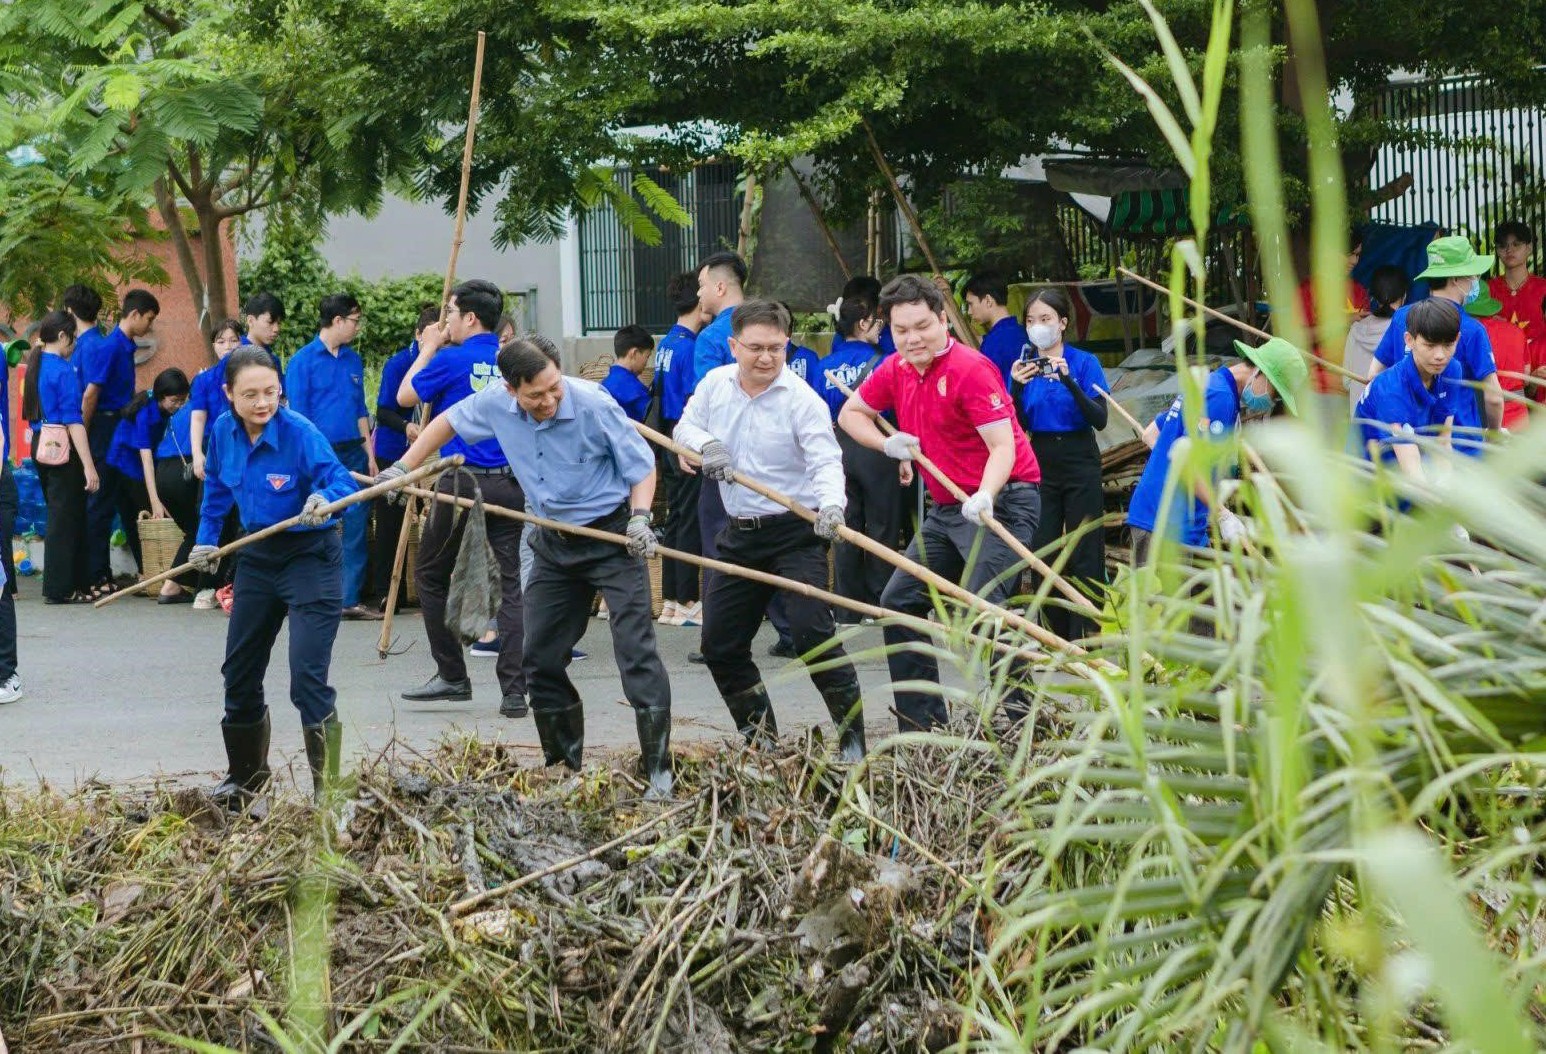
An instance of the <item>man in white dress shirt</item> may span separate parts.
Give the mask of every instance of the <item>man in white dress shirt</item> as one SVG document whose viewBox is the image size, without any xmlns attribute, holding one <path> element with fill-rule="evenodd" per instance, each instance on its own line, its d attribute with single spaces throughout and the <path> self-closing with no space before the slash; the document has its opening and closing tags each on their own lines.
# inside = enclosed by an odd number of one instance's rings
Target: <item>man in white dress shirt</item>
<svg viewBox="0 0 1546 1054">
<path fill-rule="evenodd" d="M 828 545 L 844 522 L 845 488 L 841 454 L 824 401 L 786 365 L 791 319 L 784 307 L 766 300 L 747 300 L 732 312 L 730 346 L 736 362 L 709 370 L 686 405 L 673 437 L 700 455 L 705 479 L 718 482 L 729 519 L 718 537 L 719 559 L 825 589 L 828 583 Z M 751 655 L 751 645 L 775 589 L 760 583 L 722 574 L 710 576 L 705 594 L 702 655 L 738 728 L 749 742 L 763 744 L 776 740 L 777 728 L 766 688 Z M 819 600 L 787 592 L 784 601 L 795 646 L 812 669 L 811 676 L 838 729 L 840 755 L 844 761 L 857 761 L 865 751 L 862 705 L 858 680 L 840 645 L 833 641 L 835 626 L 831 608 Z M 757 480 L 820 512 L 814 525 L 750 490 L 731 485 L 735 475 Z"/>
</svg>

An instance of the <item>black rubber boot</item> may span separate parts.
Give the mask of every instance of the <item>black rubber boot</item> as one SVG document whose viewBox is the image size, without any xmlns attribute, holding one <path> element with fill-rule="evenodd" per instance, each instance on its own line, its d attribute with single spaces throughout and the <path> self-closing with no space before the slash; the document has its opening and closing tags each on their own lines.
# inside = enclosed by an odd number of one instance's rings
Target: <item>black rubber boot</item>
<svg viewBox="0 0 1546 1054">
<path fill-rule="evenodd" d="M 313 782 L 314 800 L 322 805 L 327 788 L 336 786 L 340 770 L 341 726 L 336 717 L 331 715 L 323 724 L 302 727 L 303 739 Z"/>
<path fill-rule="evenodd" d="M 268 753 L 270 738 L 270 718 L 266 712 L 260 721 L 248 724 L 233 724 L 222 722 L 221 729 L 228 761 L 228 775 L 211 793 L 212 800 L 219 806 L 234 812 L 244 811 L 269 782 L 271 774 L 268 764 Z"/>
<path fill-rule="evenodd" d="M 668 708 L 635 709 L 636 725 L 641 752 L 641 762 L 644 774 L 649 783 L 646 800 L 667 800 L 671 797 L 674 781 L 670 748 L 671 715 Z"/>
<path fill-rule="evenodd" d="M 863 702 L 858 690 L 854 688 L 823 694 L 824 701 L 838 733 L 839 759 L 845 763 L 855 763 L 862 759 L 866 751 Z"/>
<path fill-rule="evenodd" d="M 776 721 L 765 686 L 760 683 L 753 687 L 726 697 L 725 703 L 736 725 L 748 744 L 761 749 L 776 747 L 778 736 Z"/>
<path fill-rule="evenodd" d="M 584 733 L 583 706 L 577 704 L 553 710 L 533 710 L 532 714 L 542 748 L 546 765 L 564 764 L 573 771 L 580 771 L 582 764 Z"/>
</svg>

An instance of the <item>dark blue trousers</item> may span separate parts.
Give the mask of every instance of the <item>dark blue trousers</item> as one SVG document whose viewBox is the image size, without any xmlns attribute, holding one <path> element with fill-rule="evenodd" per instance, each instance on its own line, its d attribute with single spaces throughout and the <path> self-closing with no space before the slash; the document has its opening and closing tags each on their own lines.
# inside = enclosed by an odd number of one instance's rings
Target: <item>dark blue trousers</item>
<svg viewBox="0 0 1546 1054">
<path fill-rule="evenodd" d="M 223 672 L 225 681 L 225 724 L 257 723 L 266 713 L 263 684 L 272 648 L 288 615 L 289 619 L 290 696 L 306 727 L 321 724 L 335 712 L 336 692 L 328 683 L 331 654 L 341 616 L 342 567 L 340 530 L 336 527 L 314 531 L 288 531 L 253 544 L 237 554 L 234 593 Z"/>
<path fill-rule="evenodd" d="M 119 471 L 107 463 L 107 451 L 121 416 L 115 411 L 97 411 L 88 428 L 88 444 L 100 482 L 98 490 L 87 495 L 84 531 L 88 582 L 92 585 L 112 581 L 110 558 L 113 524 L 118 512 L 118 494 L 121 481 Z"/>
<path fill-rule="evenodd" d="M 359 605 L 365 579 L 368 554 L 368 529 L 371 501 L 355 503 L 342 512 L 343 541 L 342 606 L 347 608 Z M 368 456 L 361 441 L 335 445 L 334 450 L 343 466 L 350 471 L 365 474 L 368 469 Z"/>
<path fill-rule="evenodd" d="M 711 558 L 718 558 L 718 540 L 729 519 L 720 492 L 720 483 L 706 479 L 702 481 L 698 504 L 698 520 L 700 532 L 702 555 Z M 780 640 L 788 642 L 794 641 L 791 621 L 785 610 L 784 593 L 774 590 L 767 604 L 766 613 Z M 702 590 L 706 596 L 712 571 L 704 570 Z"/>
</svg>

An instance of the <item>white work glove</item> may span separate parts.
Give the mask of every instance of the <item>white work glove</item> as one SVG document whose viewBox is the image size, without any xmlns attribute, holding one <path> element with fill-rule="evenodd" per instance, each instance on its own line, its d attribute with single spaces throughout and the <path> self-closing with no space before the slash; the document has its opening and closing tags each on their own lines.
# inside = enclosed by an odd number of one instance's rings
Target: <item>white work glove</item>
<svg viewBox="0 0 1546 1054">
<path fill-rule="evenodd" d="M 378 473 L 372 480 L 372 486 L 391 482 L 400 478 L 407 474 L 408 470 L 407 466 L 401 461 L 396 461 Z M 384 495 L 385 499 L 389 504 L 398 504 L 405 500 L 404 492 L 400 489 Z"/>
<path fill-rule="evenodd" d="M 306 499 L 299 516 L 300 525 L 308 527 L 321 527 L 329 520 L 329 515 L 322 511 L 329 503 L 326 497 L 320 493 L 312 493 Z"/>
<path fill-rule="evenodd" d="M 649 559 L 655 557 L 658 540 L 651 527 L 650 515 L 642 513 L 634 513 L 628 521 L 625 532 L 627 539 L 626 551 L 634 558 Z"/>
<path fill-rule="evenodd" d="M 1469 533 L 1466 528 L 1459 524 L 1455 524 L 1451 529 L 1451 535 L 1454 540 L 1462 544 L 1468 544 L 1471 540 Z"/>
<path fill-rule="evenodd" d="M 837 539 L 839 531 L 845 524 L 844 508 L 834 505 L 829 505 L 821 507 L 814 525 L 814 530 L 817 536 L 828 541 L 833 541 Z"/>
<path fill-rule="evenodd" d="M 966 499 L 962 504 L 961 511 L 963 518 L 977 526 L 984 526 L 986 518 L 992 514 L 994 499 L 994 495 L 980 490 Z"/>
<path fill-rule="evenodd" d="M 703 447 L 700 453 L 702 472 L 706 478 L 721 482 L 732 482 L 733 473 L 730 454 L 722 442 L 716 439 L 710 439 Z"/>
<path fill-rule="evenodd" d="M 1247 536 L 1247 529 L 1242 519 L 1236 514 L 1229 510 L 1225 510 L 1218 516 L 1218 525 L 1221 538 L 1225 545 L 1233 546 L 1243 541 Z"/>
<path fill-rule="evenodd" d="M 217 546 L 205 544 L 194 545 L 189 554 L 189 561 L 196 570 L 208 574 L 212 574 L 217 570 L 218 560 L 214 555 L 219 551 Z"/>
<path fill-rule="evenodd" d="M 887 456 L 900 461 L 906 461 L 913 460 L 918 452 L 919 444 L 917 437 L 905 432 L 898 431 L 886 437 L 883 447 L 883 451 Z"/>
</svg>

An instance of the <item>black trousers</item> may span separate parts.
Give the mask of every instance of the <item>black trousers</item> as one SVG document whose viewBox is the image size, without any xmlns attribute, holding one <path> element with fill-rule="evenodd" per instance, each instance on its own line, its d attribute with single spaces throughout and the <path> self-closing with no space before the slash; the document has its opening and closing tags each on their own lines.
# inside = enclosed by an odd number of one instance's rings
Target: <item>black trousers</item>
<svg viewBox="0 0 1546 1054">
<path fill-rule="evenodd" d="M 156 482 L 158 494 L 162 503 L 183 534 L 183 539 L 174 558 L 174 567 L 186 563 L 195 541 L 199 527 L 202 496 L 202 482 L 185 469 L 183 460 L 175 456 L 159 458 L 155 464 Z M 216 575 L 200 572 L 188 572 L 174 581 L 188 590 L 201 590 L 214 587 Z M 222 545 L 227 539 L 223 536 Z"/>
<path fill-rule="evenodd" d="M 259 722 L 267 711 L 263 683 L 274 643 L 287 617 L 289 621 L 290 699 L 300 713 L 303 726 L 322 725 L 336 710 L 336 692 L 328 683 L 331 654 L 342 612 L 342 547 L 340 526 L 320 530 L 284 532 L 251 544 L 236 555 L 235 587 L 223 671 L 225 686 L 225 723 L 233 725 Z"/>
<path fill-rule="evenodd" d="M 85 517 L 85 538 L 88 584 L 111 581 L 110 544 L 113 522 L 118 510 L 118 498 L 121 474 L 107 462 L 107 451 L 120 420 L 118 412 L 97 411 L 87 429 L 88 444 L 100 481 L 99 489 L 88 496 Z"/>
<path fill-rule="evenodd" d="M 1036 432 L 1030 437 L 1041 471 L 1041 513 L 1031 547 L 1038 551 L 1086 524 L 1099 521 L 1105 515 L 1100 454 L 1093 429 L 1082 429 L 1071 432 Z M 1062 570 L 1065 578 L 1092 598 L 1098 598 L 1106 581 L 1103 527 L 1092 527 L 1079 538 Z M 1067 640 L 1079 640 L 1093 635 L 1097 625 L 1086 616 L 1059 606 L 1043 606 L 1043 621 L 1048 629 Z"/>
<path fill-rule="evenodd" d="M 994 534 L 963 519 L 960 504 L 936 505 L 926 516 L 905 554 L 949 580 L 961 582 L 967 589 L 998 605 L 1013 595 L 1018 575 L 1012 571 L 1021 562 L 1019 556 Z M 888 650 L 888 668 L 893 683 L 920 681 L 939 683 L 938 663 L 934 656 L 918 649 L 925 636 L 904 626 L 886 625 L 883 634 Z M 993 514 L 1021 543 L 1030 544 L 1039 519 L 1040 501 L 1036 484 L 1011 483 L 997 497 Z M 896 689 L 895 698 L 900 730 L 925 729 L 944 724 L 949 716 L 938 692 Z M 900 612 L 922 616 L 930 610 L 933 602 L 928 584 L 898 569 L 883 590 L 880 605 Z M 1028 680 L 1029 670 L 1021 670 L 1017 676 Z"/>
<path fill-rule="evenodd" d="M 666 488 L 668 510 L 660 535 L 660 544 L 689 553 L 701 554 L 703 548 L 699 525 L 698 510 L 702 481 L 701 475 L 685 473 L 680 467 L 675 455 L 668 453 L 661 459 Z M 689 605 L 701 598 L 699 568 L 673 560 L 663 560 L 662 565 L 662 599 Z"/>
<path fill-rule="evenodd" d="M 762 684 L 761 673 L 752 658 L 751 645 L 775 592 L 782 596 L 793 642 L 808 664 L 841 663 L 809 674 L 823 697 L 850 701 L 858 696 L 857 674 L 838 643 L 823 648 L 836 634 L 832 609 L 822 601 L 728 574 L 714 574 L 705 595 L 702 654 L 722 696 L 727 698 Z M 791 513 L 768 518 L 751 529 L 738 528 L 732 520 L 716 539 L 720 560 L 773 574 L 825 589 L 828 569 L 828 544 L 816 536 L 812 525 Z"/>
<path fill-rule="evenodd" d="M 17 593 L 16 573 L 10 541 L 13 536 L 16 517 L 19 510 L 19 495 L 10 460 L 4 460 L 0 465 L 0 564 L 4 567 L 5 585 L 0 591 L 0 684 L 17 673 L 18 659 L 15 597 Z"/>
<path fill-rule="evenodd" d="M 532 564 L 525 591 L 525 668 L 532 710 L 559 711 L 582 701 L 567 673 L 573 647 L 585 633 L 595 595 L 599 592 L 608 605 L 610 631 L 625 699 L 636 709 L 670 709 L 671 693 L 667 674 L 657 650 L 646 565 L 615 544 L 568 535 L 542 528 L 533 528 L 530 537 Z M 626 503 L 588 526 L 624 534 L 629 513 Z"/>
<path fill-rule="evenodd" d="M 395 563 L 398 542 L 406 512 L 404 504 L 378 500 L 373 502 L 374 532 L 370 563 L 370 574 L 371 592 L 383 605 L 389 593 L 391 584 L 399 566 Z M 405 589 L 400 588 L 397 602 L 399 611 L 404 603 Z"/>
<path fill-rule="evenodd" d="M 712 558 L 719 558 L 719 539 L 727 523 L 727 516 L 718 482 L 704 481 L 701 487 L 698 508 L 698 515 L 703 555 Z M 775 592 L 767 604 L 766 615 L 782 641 L 793 641 L 790 620 L 785 610 L 782 592 Z M 705 570 L 703 574 L 703 592 L 706 596 L 711 587 L 715 573 Z"/>
<path fill-rule="evenodd" d="M 415 577 L 426 636 L 440 677 L 454 682 L 468 679 L 464 647 L 460 638 L 444 623 L 450 580 L 465 531 L 465 513 L 446 503 L 433 502 L 418 549 Z M 487 536 L 500 568 L 501 598 L 498 612 L 499 654 L 496 663 L 496 675 L 503 695 L 526 695 L 527 679 L 523 664 L 524 611 L 520 567 L 521 522 L 491 515 L 487 519 Z M 436 492 L 456 494 L 459 480 L 461 496 L 471 497 L 470 480 L 476 480 L 486 504 L 521 512 L 526 501 L 519 485 L 509 473 L 483 475 L 452 472 L 441 475 Z"/>
<path fill-rule="evenodd" d="M 72 444 L 69 461 L 59 466 L 37 465 L 47 509 L 47 521 L 44 550 L 43 593 L 46 598 L 61 601 L 92 584 L 87 548 L 86 523 L 88 504 L 83 465 Z"/>
<path fill-rule="evenodd" d="M 848 527 L 894 549 L 900 548 L 905 514 L 905 494 L 898 477 L 899 463 L 882 452 L 864 447 L 839 430 L 838 438 L 843 454 L 846 495 L 845 523 Z M 877 602 L 891 575 L 892 565 L 855 546 L 841 544 L 834 552 L 835 591 L 844 597 L 873 604 Z"/>
<path fill-rule="evenodd" d="M 126 536 L 126 543 L 138 569 L 143 572 L 142 550 L 138 530 L 138 517 L 140 512 L 149 510 L 148 490 L 143 479 L 134 479 L 120 472 L 116 501 L 117 514 Z"/>
</svg>

